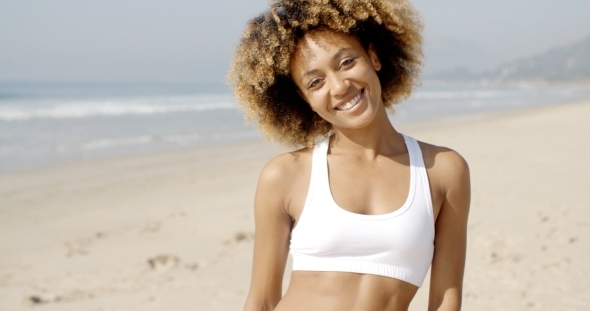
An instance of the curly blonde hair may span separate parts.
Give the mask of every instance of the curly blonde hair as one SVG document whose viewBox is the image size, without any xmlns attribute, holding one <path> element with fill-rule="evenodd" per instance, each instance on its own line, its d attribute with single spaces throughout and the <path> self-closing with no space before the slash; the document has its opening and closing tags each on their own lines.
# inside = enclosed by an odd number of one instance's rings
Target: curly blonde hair
<svg viewBox="0 0 590 311">
<path fill-rule="evenodd" d="M 324 29 L 348 34 L 357 37 L 366 50 L 372 43 L 383 66 L 377 73 L 382 87 L 382 98 L 385 106 L 389 107 L 409 97 L 417 80 L 422 62 L 422 26 L 418 13 L 407 0 L 271 0 L 269 10 L 248 22 L 242 38 L 234 53 L 228 80 L 234 91 L 236 99 L 241 109 L 245 111 L 247 121 L 255 120 L 267 138 L 295 147 L 312 146 L 317 140 L 327 136 L 332 130 L 331 124 L 321 118 L 297 93 L 297 87 L 291 78 L 289 62 L 298 42 L 306 33 L 318 29 Z"/>
</svg>

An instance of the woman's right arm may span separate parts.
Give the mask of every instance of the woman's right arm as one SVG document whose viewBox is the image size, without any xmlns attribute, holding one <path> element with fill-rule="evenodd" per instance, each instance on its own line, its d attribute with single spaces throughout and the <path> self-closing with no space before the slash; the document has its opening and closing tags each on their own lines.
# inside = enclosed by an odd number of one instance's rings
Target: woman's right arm
<svg viewBox="0 0 590 311">
<path fill-rule="evenodd" d="M 282 296 L 282 281 L 288 253 L 290 233 L 293 220 L 287 212 L 288 193 L 290 184 L 288 160 L 285 156 L 280 156 L 271 160 L 263 169 L 259 178 L 255 200 L 255 231 L 253 265 L 250 289 L 244 311 L 252 311 L 273 310 L 278 303 Z"/>
</svg>

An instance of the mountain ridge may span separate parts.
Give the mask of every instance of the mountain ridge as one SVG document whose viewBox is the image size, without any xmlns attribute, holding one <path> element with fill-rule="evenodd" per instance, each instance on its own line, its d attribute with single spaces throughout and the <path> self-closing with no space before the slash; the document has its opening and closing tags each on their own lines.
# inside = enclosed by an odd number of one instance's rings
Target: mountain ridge
<svg viewBox="0 0 590 311">
<path fill-rule="evenodd" d="M 528 58 L 520 58 L 503 64 L 498 66 L 494 69 L 480 73 L 476 73 L 465 67 L 460 67 L 431 74 L 425 76 L 425 80 L 439 82 L 474 82 L 497 83 L 520 83 L 524 82 L 533 83 L 590 83 L 590 36 L 587 37 L 579 42 L 553 48 L 547 51 Z"/>
</svg>

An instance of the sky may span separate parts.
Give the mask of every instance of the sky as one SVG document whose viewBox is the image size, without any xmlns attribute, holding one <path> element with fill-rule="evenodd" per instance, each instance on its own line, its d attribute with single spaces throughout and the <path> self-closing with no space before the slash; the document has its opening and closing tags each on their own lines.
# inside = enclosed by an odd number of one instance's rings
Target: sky
<svg viewBox="0 0 590 311">
<path fill-rule="evenodd" d="M 206 0 L 85 0 L 0 0 L 0 81 L 37 82 L 160 82 L 175 83 L 224 82 L 232 53 L 248 20 L 256 16 L 268 7 L 267 0 Z M 412 2 L 421 13 L 425 26 L 426 73 L 461 66 L 477 70 L 486 70 L 507 61 L 540 53 L 553 47 L 580 41 L 590 35 L 590 0 L 564 0 L 560 1 L 538 0 L 413 0 Z"/>
</svg>

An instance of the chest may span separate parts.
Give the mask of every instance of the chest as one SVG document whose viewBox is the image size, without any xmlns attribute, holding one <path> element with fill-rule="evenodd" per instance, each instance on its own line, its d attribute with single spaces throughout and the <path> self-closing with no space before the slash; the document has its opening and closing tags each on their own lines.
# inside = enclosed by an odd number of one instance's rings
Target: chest
<svg viewBox="0 0 590 311">
<path fill-rule="evenodd" d="M 329 157 L 327 161 L 329 186 L 329 193 L 338 207 L 352 213 L 364 215 L 379 215 L 391 213 L 399 209 L 406 201 L 410 191 L 411 175 L 409 159 L 401 157 L 397 159 L 381 159 L 370 165 L 360 163 L 341 157 Z M 308 193 L 311 175 L 311 162 L 294 177 L 292 191 L 287 208 L 293 220 L 293 227 L 296 226 L 303 210 Z M 444 196 L 439 186 L 442 182 L 437 180 L 437 176 L 430 177 L 430 170 L 426 168 L 430 193 L 432 200 L 433 212 L 435 221 L 439 213 L 444 200 Z"/>
<path fill-rule="evenodd" d="M 385 214 L 393 212 L 401 207 L 407 199 L 411 182 L 411 172 L 409 160 L 406 155 L 392 158 L 379 157 L 371 161 L 361 161 L 350 156 L 328 156 L 328 184 L 330 193 L 337 205 L 343 209 L 356 214 L 373 215 Z"/>
</svg>

